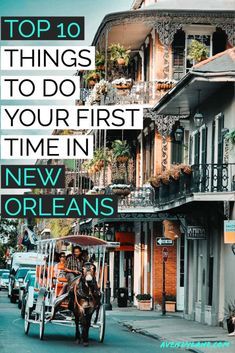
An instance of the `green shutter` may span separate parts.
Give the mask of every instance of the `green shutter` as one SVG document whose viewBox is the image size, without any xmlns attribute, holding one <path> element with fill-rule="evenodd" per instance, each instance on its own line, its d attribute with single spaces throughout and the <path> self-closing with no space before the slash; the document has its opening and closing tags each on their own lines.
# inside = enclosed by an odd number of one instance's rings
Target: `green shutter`
<svg viewBox="0 0 235 353">
<path fill-rule="evenodd" d="M 206 126 L 202 128 L 201 133 L 202 145 L 201 158 L 201 162 L 202 164 L 206 164 L 207 162 L 207 128 Z"/>
</svg>

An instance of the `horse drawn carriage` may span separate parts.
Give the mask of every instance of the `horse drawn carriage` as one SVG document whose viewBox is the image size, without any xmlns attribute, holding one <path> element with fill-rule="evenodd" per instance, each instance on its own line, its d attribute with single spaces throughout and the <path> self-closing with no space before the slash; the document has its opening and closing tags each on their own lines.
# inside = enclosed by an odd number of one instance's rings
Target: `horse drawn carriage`
<svg viewBox="0 0 235 353">
<path fill-rule="evenodd" d="M 115 247 L 114 243 L 111 244 L 101 239 L 92 236 L 78 235 L 74 235 L 61 238 L 47 239 L 38 241 L 37 246 L 37 252 L 44 255 L 44 265 L 37 266 L 34 290 L 29 292 L 26 303 L 25 312 L 25 322 L 24 326 L 25 334 L 29 334 L 30 324 L 37 324 L 39 327 L 39 338 L 43 340 L 45 327 L 48 323 L 66 326 L 75 327 L 76 331 L 75 337 L 80 343 L 80 327 L 82 331 L 82 337 L 84 346 L 88 344 L 88 335 L 90 327 L 98 330 L 98 341 L 103 342 L 105 334 L 105 309 L 103 287 L 104 289 L 105 254 L 108 248 Z M 84 262 L 82 269 L 82 273 L 78 276 L 69 285 L 65 277 L 56 277 L 54 271 L 55 257 L 59 249 L 67 249 L 74 245 L 79 246 L 87 252 L 88 258 L 93 260 Z"/>
</svg>

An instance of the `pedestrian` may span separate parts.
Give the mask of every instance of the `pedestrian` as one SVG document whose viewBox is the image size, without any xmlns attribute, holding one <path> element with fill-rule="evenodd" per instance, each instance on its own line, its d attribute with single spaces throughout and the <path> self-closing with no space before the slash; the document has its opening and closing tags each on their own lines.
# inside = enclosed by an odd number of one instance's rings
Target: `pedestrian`
<svg viewBox="0 0 235 353">
<path fill-rule="evenodd" d="M 235 336 L 235 316 L 232 317 L 232 322 L 234 326 L 234 331 L 227 335 L 230 336 Z"/>
<path fill-rule="evenodd" d="M 65 267 L 66 277 L 69 285 L 72 282 L 75 277 L 82 273 L 82 264 L 80 259 L 81 253 L 81 247 L 79 246 L 75 246 L 72 251 L 72 253 L 71 255 L 67 257 L 66 268 Z"/>
</svg>

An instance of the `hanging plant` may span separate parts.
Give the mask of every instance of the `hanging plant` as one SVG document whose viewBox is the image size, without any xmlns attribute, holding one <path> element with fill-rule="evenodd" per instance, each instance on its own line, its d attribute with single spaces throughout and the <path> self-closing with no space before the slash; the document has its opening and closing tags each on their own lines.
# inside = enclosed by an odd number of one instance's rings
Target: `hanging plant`
<svg viewBox="0 0 235 353">
<path fill-rule="evenodd" d="M 235 129 L 225 135 L 225 138 L 229 141 L 232 146 L 232 148 L 235 144 Z"/>
<path fill-rule="evenodd" d="M 201 42 L 193 39 L 188 49 L 188 59 L 193 61 L 197 63 L 202 61 L 208 58 L 209 55 L 209 51 L 205 44 L 201 43 Z"/>
<path fill-rule="evenodd" d="M 104 71 L 105 69 L 105 55 L 104 53 L 97 50 L 96 52 L 95 61 L 96 69 L 99 71 Z"/>
<path fill-rule="evenodd" d="M 113 158 L 119 163 L 126 163 L 129 159 L 131 156 L 130 147 L 127 143 L 127 141 L 115 140 L 112 144 L 112 148 Z"/>
<path fill-rule="evenodd" d="M 118 43 L 116 44 L 111 44 L 109 48 L 110 55 L 110 59 L 111 61 L 116 63 L 119 65 L 127 66 L 129 62 L 130 58 L 130 50 L 128 50 L 123 46 Z"/>
<path fill-rule="evenodd" d="M 110 155 L 108 150 L 109 149 L 101 147 L 103 148 L 96 149 L 94 152 L 94 156 L 93 159 L 95 167 L 96 167 L 97 171 L 100 171 L 102 168 L 107 166 L 110 162 Z"/>
</svg>

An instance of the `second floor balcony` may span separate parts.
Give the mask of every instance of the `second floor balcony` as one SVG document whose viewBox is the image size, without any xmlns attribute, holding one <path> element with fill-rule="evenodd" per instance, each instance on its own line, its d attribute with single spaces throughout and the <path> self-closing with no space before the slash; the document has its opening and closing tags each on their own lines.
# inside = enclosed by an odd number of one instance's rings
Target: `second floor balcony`
<svg viewBox="0 0 235 353">
<path fill-rule="evenodd" d="M 169 90 L 176 84 L 176 80 L 172 80 L 164 79 L 166 80 L 144 81 L 132 81 L 130 86 L 122 86 L 114 85 L 114 89 L 111 93 L 107 94 L 102 94 L 97 97 L 93 102 L 94 105 L 105 105 L 116 104 L 120 105 L 139 104 L 144 105 L 148 108 L 152 107 L 156 101 L 157 101 Z M 93 94 L 93 89 L 83 88 L 81 90 L 81 101 L 86 104 L 90 99 Z"/>
<path fill-rule="evenodd" d="M 152 208 L 155 212 L 159 209 L 171 208 L 189 201 L 235 201 L 235 163 L 233 164 L 205 164 L 193 165 L 185 172 L 182 171 L 179 176 L 175 179 L 171 177 L 163 179 L 158 184 L 146 185 L 144 187 L 138 188 L 132 187 L 126 195 L 125 194 L 119 195 L 119 207 L 120 211 L 127 209 L 140 210 Z"/>
</svg>

